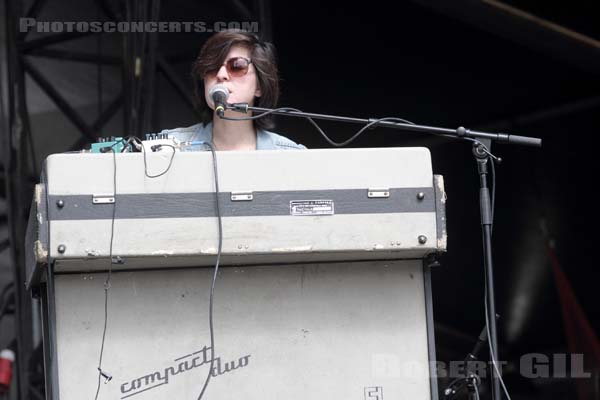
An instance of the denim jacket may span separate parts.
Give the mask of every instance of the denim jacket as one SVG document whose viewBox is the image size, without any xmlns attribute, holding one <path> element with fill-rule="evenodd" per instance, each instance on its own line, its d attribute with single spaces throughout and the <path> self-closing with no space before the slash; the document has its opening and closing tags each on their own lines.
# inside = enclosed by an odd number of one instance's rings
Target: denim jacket
<svg viewBox="0 0 600 400">
<path fill-rule="evenodd" d="M 161 131 L 160 134 L 167 134 L 169 138 L 173 138 L 181 142 L 199 142 L 197 141 L 212 143 L 212 122 L 205 125 L 200 123 L 189 127 L 170 129 Z M 257 132 L 257 137 L 256 150 L 283 150 L 306 149 L 304 145 L 298 144 L 287 138 L 278 134 L 260 129 Z M 205 145 L 192 146 L 191 150 L 201 151 L 210 149 Z"/>
</svg>

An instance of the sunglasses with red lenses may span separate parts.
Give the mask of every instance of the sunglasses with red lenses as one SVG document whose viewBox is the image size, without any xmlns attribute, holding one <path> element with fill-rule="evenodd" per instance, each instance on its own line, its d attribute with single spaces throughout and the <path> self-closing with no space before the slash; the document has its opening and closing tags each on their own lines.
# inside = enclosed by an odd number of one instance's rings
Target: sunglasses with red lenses
<svg viewBox="0 0 600 400">
<path fill-rule="evenodd" d="M 248 71 L 249 65 L 253 62 L 249 59 L 244 57 L 234 57 L 229 59 L 222 64 L 225 66 L 228 73 L 231 77 L 240 77 L 246 75 Z M 215 70 L 208 73 L 216 73 L 220 67 Z"/>
</svg>

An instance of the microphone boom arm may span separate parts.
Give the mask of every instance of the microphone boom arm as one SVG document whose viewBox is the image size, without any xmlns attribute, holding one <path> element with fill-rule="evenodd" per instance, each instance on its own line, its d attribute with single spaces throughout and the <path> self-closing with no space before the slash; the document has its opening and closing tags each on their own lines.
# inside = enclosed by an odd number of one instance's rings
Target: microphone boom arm
<svg viewBox="0 0 600 400">
<path fill-rule="evenodd" d="M 501 143 L 539 147 L 542 147 L 542 139 L 538 138 L 514 135 L 510 135 L 505 133 L 492 133 L 469 130 L 463 127 L 453 129 L 405 123 L 386 121 L 381 121 L 375 125 L 389 128 L 393 128 L 408 131 L 412 131 L 461 138 L 486 139 Z M 322 114 L 311 113 L 282 109 L 272 109 L 250 106 L 246 103 L 236 103 L 232 104 L 226 104 L 226 109 L 232 110 L 243 113 L 247 113 L 249 111 L 297 117 L 310 118 L 362 124 L 375 123 L 379 119 L 371 118 L 367 119 L 346 117 Z"/>
</svg>

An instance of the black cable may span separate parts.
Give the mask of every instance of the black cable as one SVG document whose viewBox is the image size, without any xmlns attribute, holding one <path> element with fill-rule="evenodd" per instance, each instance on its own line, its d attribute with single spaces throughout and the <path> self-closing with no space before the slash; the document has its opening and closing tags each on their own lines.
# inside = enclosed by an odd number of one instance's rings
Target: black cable
<svg viewBox="0 0 600 400">
<path fill-rule="evenodd" d="M 114 148 L 119 144 L 124 143 L 124 149 L 121 150 L 122 153 L 129 143 L 130 139 L 129 138 L 126 142 L 125 138 L 121 138 L 120 140 L 116 141 L 111 145 L 100 148 L 100 152 L 103 153 L 107 152 L 112 151 L 114 152 Z M 77 151 L 73 152 L 76 153 L 80 153 Z M 68 153 L 70 152 L 65 152 Z"/>
<path fill-rule="evenodd" d="M 167 168 L 162 172 L 158 174 L 154 175 L 149 175 L 148 173 L 147 166 L 146 153 L 145 149 L 142 144 L 142 151 L 143 155 L 144 167 L 145 176 L 149 178 L 156 178 L 161 176 L 167 173 L 170 169 L 176 152 L 176 148 L 173 146 L 169 144 L 157 144 L 155 149 L 158 149 L 162 147 L 169 147 L 172 149 L 172 153 Z"/>
<path fill-rule="evenodd" d="M 329 138 L 318 124 L 310 117 L 302 117 L 309 121 L 313 125 L 329 144 L 335 147 L 342 147 L 347 145 L 353 141 L 365 131 L 370 128 L 373 128 L 380 123 L 388 121 L 405 123 L 414 125 L 413 122 L 401 118 L 393 117 L 386 117 L 373 120 L 364 126 L 352 136 L 348 139 L 342 142 L 336 142 Z M 230 118 L 232 117 L 220 117 L 223 119 L 232 121 L 255 120 L 266 116 L 275 112 L 286 111 L 302 112 L 301 110 L 287 107 L 283 107 L 264 112 L 250 117 Z M 452 135 L 442 135 L 454 138 Z"/>
<path fill-rule="evenodd" d="M 497 364 L 497 360 L 494 358 L 493 353 L 494 348 L 491 340 L 488 340 L 488 342 L 490 353 L 490 357 L 492 361 L 492 365 L 495 370 L 497 374 L 503 390 L 508 400 L 512 400 L 505 385 L 502 377 L 498 370 Z M 489 322 L 489 314 L 487 308 L 488 289 L 487 282 L 487 270 L 485 275 L 486 279 L 484 301 L 486 322 L 486 326 L 488 337 L 490 337 Z M 491 374 L 491 379 L 493 379 L 494 373 Z"/>
<path fill-rule="evenodd" d="M 219 199 L 218 171 L 216 154 L 213 144 L 205 143 L 211 150 L 213 161 L 213 167 L 215 183 L 215 202 L 218 225 L 218 248 L 211 287 L 209 302 L 209 325 L 211 349 L 211 360 L 208 373 L 201 392 L 197 400 L 201 400 L 205 392 L 211 377 L 214 363 L 215 355 L 214 346 L 215 348 L 213 321 L 213 305 L 214 291 L 216 280 L 218 273 L 222 248 L 223 237 L 222 226 L 222 220 Z"/>
<path fill-rule="evenodd" d="M 467 386 L 468 391 L 468 385 L 472 385 L 474 387 L 475 391 L 476 398 L 479 399 L 478 387 L 482 380 L 476 375 L 472 375 L 468 371 L 466 376 L 457 378 L 451 381 L 446 387 L 444 391 L 444 398 L 453 398 L 457 395 L 458 391 L 462 389 L 462 384 L 456 388 L 454 387 L 459 383 L 465 382 Z"/>
<path fill-rule="evenodd" d="M 400 122 L 404 123 L 415 124 L 411 122 L 400 118 L 390 117 L 384 117 L 370 122 L 364 126 L 348 139 L 343 142 L 335 142 L 328 138 L 325 134 L 310 117 L 309 120 L 320 132 L 326 140 L 330 144 L 336 147 L 342 147 L 347 145 L 353 141 L 361 135 L 367 129 L 376 127 L 379 123 L 388 121 L 395 122 Z"/>
<path fill-rule="evenodd" d="M 210 338 L 211 360 L 208 373 L 199 396 L 197 400 L 201 400 L 205 392 L 211 377 L 214 364 L 215 354 L 214 326 L 213 321 L 214 297 L 214 291 L 218 274 L 222 249 L 223 238 L 222 219 L 219 197 L 218 170 L 217 159 L 215 150 L 213 144 L 204 142 L 211 150 L 213 162 L 213 171 L 215 183 L 215 203 L 218 226 L 218 247 L 217 254 L 211 286 L 209 301 L 209 330 Z M 147 168 L 146 151 L 142 144 L 138 138 L 129 138 L 133 141 L 137 141 L 141 146 L 143 155 L 145 175 L 150 178 L 155 178 L 164 175 L 170 170 L 176 150 L 174 146 L 167 144 L 157 144 L 155 148 L 158 149 L 164 146 L 170 147 L 173 151 L 168 167 L 162 173 L 155 175 L 148 175 Z"/>
<path fill-rule="evenodd" d="M 104 285 L 104 324 L 98 366 L 98 379 L 97 388 L 95 396 L 95 400 L 97 400 L 100 389 L 101 380 L 103 376 L 102 365 L 108 318 L 108 290 L 110 289 L 112 272 L 113 256 L 114 225 L 116 214 L 117 201 L 116 197 L 117 193 L 117 172 L 116 153 L 111 146 L 111 151 L 113 155 L 113 197 L 114 199 L 111 223 L 110 244 L 109 249 L 109 267 L 106 279 Z"/>
<path fill-rule="evenodd" d="M 453 388 L 457 383 L 465 379 L 466 378 L 460 377 L 461 378 L 456 378 L 446 385 L 446 388 L 444 392 L 444 397 L 449 398 L 447 397 L 452 397 L 456 393 L 454 388 L 453 390 Z"/>
</svg>

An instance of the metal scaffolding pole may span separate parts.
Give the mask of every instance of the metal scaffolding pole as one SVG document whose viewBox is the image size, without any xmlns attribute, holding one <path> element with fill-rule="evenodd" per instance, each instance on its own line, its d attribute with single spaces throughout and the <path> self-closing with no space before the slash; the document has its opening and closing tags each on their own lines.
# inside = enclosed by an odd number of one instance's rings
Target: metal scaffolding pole
<svg viewBox="0 0 600 400">
<path fill-rule="evenodd" d="M 30 202 L 31 184 L 27 146 L 27 140 L 31 142 L 29 118 L 26 101 L 25 75 L 18 47 L 18 31 L 17 22 L 21 12 L 22 3 L 17 0 L 5 0 L 6 20 L 7 55 L 8 67 L 7 75 L 9 84 L 8 119 L 8 128 L 6 132 L 6 151 L 4 159 L 8 212 L 8 222 L 15 295 L 15 323 L 17 350 L 16 355 L 16 371 L 17 395 L 19 399 L 29 399 L 31 382 L 29 365 L 33 349 L 32 324 L 32 300 L 24 285 L 26 279 L 24 249 L 27 206 Z"/>
</svg>

